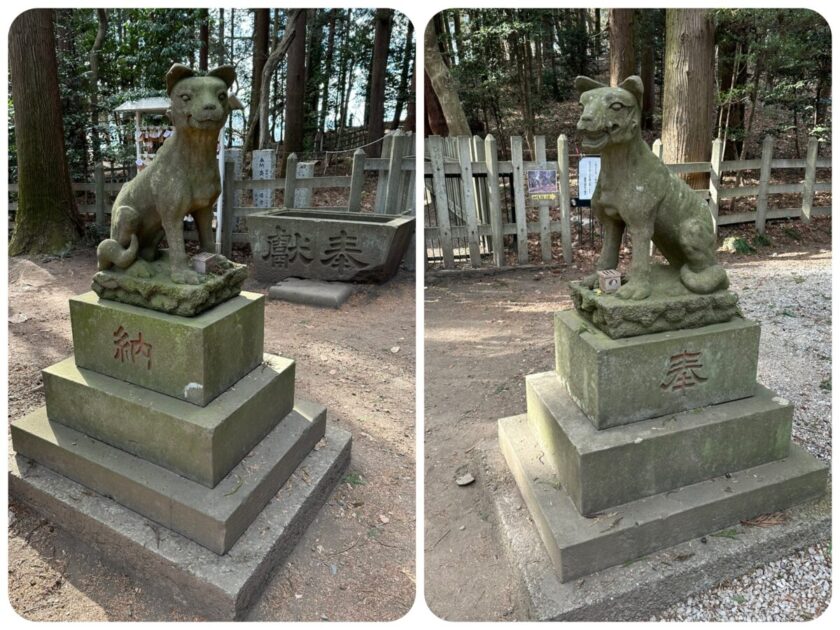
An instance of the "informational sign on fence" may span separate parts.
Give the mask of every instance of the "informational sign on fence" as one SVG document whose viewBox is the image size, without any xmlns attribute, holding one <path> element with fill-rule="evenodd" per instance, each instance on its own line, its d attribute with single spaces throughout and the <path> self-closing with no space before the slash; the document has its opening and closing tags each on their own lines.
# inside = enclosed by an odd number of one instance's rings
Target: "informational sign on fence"
<svg viewBox="0 0 840 630">
<path fill-rule="evenodd" d="M 529 195 L 532 200 L 543 201 L 556 201 L 558 197 L 557 178 L 557 174 L 556 170 L 528 170 L 527 175 L 528 187 Z"/>
<path fill-rule="evenodd" d="M 591 200 L 594 194 L 600 170 L 601 162 L 600 157 L 585 157 L 580 159 L 579 164 L 579 193 L 578 198 L 581 200 Z"/>
</svg>

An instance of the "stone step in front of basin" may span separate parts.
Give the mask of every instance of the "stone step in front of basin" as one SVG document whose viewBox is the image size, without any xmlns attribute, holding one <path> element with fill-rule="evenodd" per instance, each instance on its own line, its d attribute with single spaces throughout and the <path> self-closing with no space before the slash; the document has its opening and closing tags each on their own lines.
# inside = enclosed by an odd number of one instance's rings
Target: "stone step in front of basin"
<svg viewBox="0 0 840 630">
<path fill-rule="evenodd" d="M 542 451 L 524 414 L 499 420 L 499 439 L 502 452 L 561 582 L 577 579 L 609 567 L 625 563 L 693 538 L 715 532 L 761 514 L 780 511 L 802 502 L 820 497 L 826 490 L 827 467 L 794 444 L 787 458 L 695 484 L 621 505 L 593 518 L 582 517 L 561 485 L 553 468 L 539 459 Z"/>
<path fill-rule="evenodd" d="M 597 430 L 571 399 L 555 372 L 526 375 L 527 416 L 529 423 L 545 454 L 544 458 L 556 471 L 559 482 L 581 514 L 588 515 L 625 503 L 715 477 L 786 457 L 789 452 L 793 412 L 792 405 L 760 385 L 752 397 L 602 430 Z"/>
<path fill-rule="evenodd" d="M 47 414 L 50 419 L 212 488 L 279 422 L 291 411 L 294 403 L 295 362 L 275 355 L 265 354 L 262 363 L 206 406 L 202 407 L 129 383 L 78 367 L 72 357 L 43 370 Z"/>
<path fill-rule="evenodd" d="M 218 554 L 226 553 L 324 435 L 326 419 L 325 407 L 299 400 L 294 410 L 270 433 L 212 490 L 140 458 L 115 448 L 47 418 L 45 407 L 13 423 L 11 433 L 15 452 L 105 496 L 149 519 L 185 536 Z"/>
<path fill-rule="evenodd" d="M 572 397 L 597 428 L 604 429 L 681 411 L 749 397 L 755 393 L 760 327 L 756 322 L 738 318 L 728 322 L 695 328 L 613 340 L 574 311 L 560 311 L 555 314 L 555 352 L 556 370 Z"/>
<path fill-rule="evenodd" d="M 130 575 L 137 584 L 175 605 L 182 606 L 191 614 L 214 620 L 229 620 L 245 616 L 250 606 L 255 603 L 272 573 L 292 552 L 340 480 L 350 460 L 351 435 L 330 423 L 327 428 L 324 447 L 310 451 L 301 464 L 307 475 L 293 475 L 271 499 L 227 553 L 219 555 L 200 545 L 77 483 L 22 456 L 9 455 L 9 493 L 88 546 L 94 556 Z"/>
<path fill-rule="evenodd" d="M 262 361 L 264 336 L 264 295 L 244 292 L 194 317 L 182 317 L 100 298 L 92 291 L 70 299 L 70 315 L 76 363 L 80 367 L 147 388 L 203 407 L 253 369 Z"/>
</svg>

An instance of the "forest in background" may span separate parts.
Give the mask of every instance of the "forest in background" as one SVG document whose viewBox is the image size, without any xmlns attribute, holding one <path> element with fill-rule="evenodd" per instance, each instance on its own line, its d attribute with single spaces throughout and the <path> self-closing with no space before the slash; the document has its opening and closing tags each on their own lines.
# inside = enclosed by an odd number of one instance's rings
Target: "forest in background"
<svg viewBox="0 0 840 630">
<path fill-rule="evenodd" d="M 830 141 L 831 37 L 829 26 L 820 15 L 810 10 L 786 9 L 660 10 L 654 9 L 453 9 L 438 14 L 428 26 L 425 39 L 426 70 L 425 135 L 495 134 L 505 146 L 509 135 L 523 135 L 528 147 L 535 134 L 576 136 L 574 127 L 579 111 L 572 83 L 576 74 L 588 75 L 614 85 L 631 74 L 641 75 L 646 89 L 643 124 L 647 141 L 663 135 L 663 104 L 670 89 L 706 90 L 710 98 L 707 130 L 701 130 L 702 144 L 709 150 L 714 136 L 726 139 L 726 159 L 755 157 L 764 134 L 775 134 L 792 157 L 803 157 L 809 134 Z M 677 20 L 700 18 L 698 22 L 670 27 L 694 52 L 712 72 L 694 72 L 689 85 L 668 85 L 666 68 L 678 65 L 680 59 L 667 60 L 667 13 Z M 675 107 L 696 107 L 698 98 L 681 93 L 673 102 Z"/>
<path fill-rule="evenodd" d="M 226 135 L 226 145 L 254 148 L 259 144 L 258 113 L 261 74 L 270 53 L 277 49 L 288 26 L 287 11 L 276 9 L 55 9 L 53 22 L 64 139 L 69 170 L 73 181 L 90 181 L 94 164 L 102 159 L 116 163 L 133 162 L 134 120 L 128 117 L 117 125 L 114 109 L 124 102 L 150 96 L 165 96 L 165 73 L 175 61 L 203 71 L 226 63 L 237 68 L 237 81 L 233 89 L 246 109 L 233 112 Z M 316 154 L 324 134 L 340 134 L 351 129 L 369 129 L 366 141 L 374 140 L 401 124 L 413 130 L 414 37 L 411 22 L 401 13 L 386 9 L 308 9 L 301 14 L 305 37 L 295 38 L 273 73 L 268 101 L 268 145 L 280 144 L 286 153 Z M 10 181 L 17 181 L 14 105 L 10 84 L 9 118 L 10 158 Z M 376 89 L 376 81 L 384 82 L 384 91 Z"/>
</svg>

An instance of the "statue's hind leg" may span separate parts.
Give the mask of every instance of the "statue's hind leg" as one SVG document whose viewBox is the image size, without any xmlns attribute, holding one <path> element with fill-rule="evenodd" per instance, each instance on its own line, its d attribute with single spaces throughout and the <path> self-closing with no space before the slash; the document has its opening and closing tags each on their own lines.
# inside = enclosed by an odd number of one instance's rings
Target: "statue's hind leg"
<svg viewBox="0 0 840 630">
<path fill-rule="evenodd" d="M 730 285 L 726 272 L 715 260 L 715 251 L 716 239 L 710 223 L 695 219 L 682 224 L 679 238 L 681 246 L 687 262 L 680 269 L 681 282 L 693 293 L 706 294 L 725 289 Z"/>
</svg>

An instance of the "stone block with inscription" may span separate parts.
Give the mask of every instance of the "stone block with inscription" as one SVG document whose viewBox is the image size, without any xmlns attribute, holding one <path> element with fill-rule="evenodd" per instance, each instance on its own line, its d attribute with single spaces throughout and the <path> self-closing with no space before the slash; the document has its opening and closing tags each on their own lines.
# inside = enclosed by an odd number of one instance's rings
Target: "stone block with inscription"
<svg viewBox="0 0 840 630">
<path fill-rule="evenodd" d="M 181 317 L 99 298 L 96 294 L 90 292 L 70 299 L 70 312 L 76 363 L 79 367 L 144 387 L 197 405 L 204 406 L 260 364 L 263 358 L 264 320 L 264 295 L 245 292 L 195 317 Z"/>
<path fill-rule="evenodd" d="M 246 218 L 253 256 L 254 274 L 259 281 L 275 283 L 289 277 L 329 281 L 360 282 L 370 281 L 383 282 L 395 274 L 413 235 L 415 218 L 410 216 L 371 214 L 315 209 L 288 209 L 282 208 L 251 214 Z"/>
</svg>

